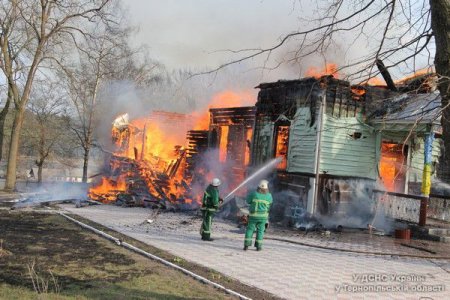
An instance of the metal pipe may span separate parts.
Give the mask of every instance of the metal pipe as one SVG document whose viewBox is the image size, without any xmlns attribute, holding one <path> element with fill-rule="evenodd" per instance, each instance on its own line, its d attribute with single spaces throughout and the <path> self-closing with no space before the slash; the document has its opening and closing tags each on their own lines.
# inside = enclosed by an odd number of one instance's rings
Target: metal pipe
<svg viewBox="0 0 450 300">
<path fill-rule="evenodd" d="M 227 293 L 246 300 L 251 300 L 251 299 L 239 293 L 225 287 L 208 279 L 179 266 L 161 258 L 157 256 L 132 245 L 122 241 L 104 232 L 84 223 L 77 220 L 67 215 L 62 212 L 59 212 L 60 215 L 77 224 L 84 228 L 88 229 L 114 242 L 118 245 L 152 259 L 182 272 L 192 277 L 197 280 L 210 285 Z"/>
<path fill-rule="evenodd" d="M 315 210 L 315 206 L 317 202 L 318 198 L 319 189 L 320 169 L 320 158 L 321 150 L 320 152 L 323 123 L 323 119 L 324 111 L 326 114 L 326 93 L 323 89 L 319 97 L 321 104 L 319 108 L 318 116 L 317 121 L 316 145 L 315 154 L 315 162 L 314 171 L 315 175 L 314 190 L 314 194 L 312 198 L 313 203 L 312 204 L 310 214 L 314 214 Z"/>
</svg>

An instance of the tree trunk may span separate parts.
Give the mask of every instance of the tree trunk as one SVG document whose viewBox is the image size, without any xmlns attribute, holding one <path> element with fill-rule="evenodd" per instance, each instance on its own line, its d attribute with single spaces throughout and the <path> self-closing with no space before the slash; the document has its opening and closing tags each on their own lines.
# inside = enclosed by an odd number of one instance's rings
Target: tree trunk
<svg viewBox="0 0 450 300">
<path fill-rule="evenodd" d="M 21 109 L 17 109 L 14 115 L 14 119 L 12 128 L 10 145 L 8 157 L 8 164 L 7 169 L 5 186 L 5 190 L 9 191 L 13 191 L 15 188 L 16 181 L 17 159 L 19 151 L 19 147 L 20 135 L 23 122 L 24 115 L 24 111 Z"/>
<path fill-rule="evenodd" d="M 3 153 L 4 135 L 4 127 L 9 108 L 11 101 L 12 92 L 9 88 L 7 99 L 5 105 L 3 109 L 0 113 L 0 161 L 1 161 L 3 157 Z"/>
<path fill-rule="evenodd" d="M 43 163 L 40 163 L 36 166 L 38 166 L 38 178 L 37 182 L 39 186 L 40 185 L 42 184 L 42 175 L 43 167 Z"/>
<path fill-rule="evenodd" d="M 6 119 L 7 112 L 7 108 L 6 110 L 4 109 L 0 114 L 0 161 L 2 160 L 3 154 L 3 147 L 5 135 L 4 134 L 4 127 Z"/>
<path fill-rule="evenodd" d="M 88 164 L 89 160 L 90 147 L 89 146 L 85 148 L 84 155 L 83 175 L 82 180 L 83 183 L 87 183 Z"/>
<path fill-rule="evenodd" d="M 41 122 L 39 125 L 39 147 L 38 151 L 39 155 L 39 159 L 36 162 L 36 163 L 38 167 L 38 185 L 41 185 L 42 181 L 42 171 L 44 162 L 46 157 L 45 150 L 45 128 L 44 126 Z"/>
<path fill-rule="evenodd" d="M 441 121 L 443 130 L 444 152 L 439 164 L 438 174 L 439 178 L 445 182 L 450 183 L 450 98 L 449 85 L 450 77 L 450 0 L 430 0 L 431 14 L 431 23 L 435 39 L 436 47 L 435 61 L 434 61 L 437 74 L 440 76 L 440 80 L 438 84 L 438 88 L 440 92 L 443 111 Z"/>
</svg>

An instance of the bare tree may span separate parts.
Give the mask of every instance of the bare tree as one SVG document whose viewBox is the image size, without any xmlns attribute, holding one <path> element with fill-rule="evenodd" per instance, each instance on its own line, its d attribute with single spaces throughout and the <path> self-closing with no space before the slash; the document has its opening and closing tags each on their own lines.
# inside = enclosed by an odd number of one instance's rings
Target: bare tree
<svg viewBox="0 0 450 300">
<path fill-rule="evenodd" d="M 450 62 L 450 0 L 431 0 L 427 1 L 393 0 L 380 1 L 372 0 L 324 0 L 309 4 L 317 3 L 315 14 L 318 18 L 303 20 L 301 30 L 296 30 L 281 37 L 279 41 L 270 47 L 235 50 L 225 50 L 238 57 L 205 73 L 214 73 L 230 65 L 258 57 L 264 57 L 263 69 L 274 69 L 283 64 L 304 63 L 308 57 L 320 55 L 325 59 L 332 48 L 343 48 L 345 53 L 352 53 L 351 58 L 341 63 L 337 71 L 345 73 L 347 79 L 360 82 L 364 82 L 380 73 L 375 64 L 380 60 L 386 62 L 386 68 L 393 72 L 400 69 L 405 73 L 412 73 L 421 68 L 428 67 L 432 70 L 433 64 L 439 78 L 438 85 L 442 101 L 442 118 L 443 136 L 445 151 L 444 158 L 441 162 L 441 178 L 450 183 L 450 106 L 449 102 Z M 271 59 L 276 51 L 283 51 L 282 58 L 272 63 Z"/>
<path fill-rule="evenodd" d="M 54 49 L 63 49 L 67 46 L 67 38 L 76 41 L 75 35 L 84 34 L 83 29 L 86 23 L 97 23 L 103 21 L 108 21 L 111 16 L 105 13 L 105 8 L 113 0 L 98 0 L 84 1 L 70 0 L 66 1 L 50 0 L 35 1 L 31 0 L 5 0 L 1 2 L 0 29 L 0 67 L 8 84 L 11 102 L 14 103 L 14 119 L 9 150 L 5 189 L 10 190 L 14 189 L 16 178 L 17 158 L 20 136 L 25 112 L 36 76 L 44 61 L 54 60 Z"/>
<path fill-rule="evenodd" d="M 438 86 L 440 92 L 443 112 L 442 113 L 441 122 L 443 129 L 444 152 L 443 161 L 439 163 L 441 164 L 439 175 L 441 179 L 447 182 L 450 182 L 450 0 L 430 0 L 431 10 L 431 24 L 435 39 L 436 49 L 434 62 L 437 74 L 440 76 L 440 82 Z"/>
<path fill-rule="evenodd" d="M 29 101 L 28 110 L 32 113 L 31 120 L 27 120 L 28 126 L 25 126 L 24 135 L 26 135 L 27 144 L 32 147 L 37 156 L 35 163 L 38 168 L 38 183 L 42 183 L 42 173 L 44 164 L 49 157 L 54 153 L 57 147 L 61 148 L 66 141 L 64 137 L 67 133 L 64 115 L 65 100 L 63 97 L 64 93 L 58 90 L 55 84 L 40 84 L 38 89 L 34 89 Z"/>
<path fill-rule="evenodd" d="M 67 77 L 74 113 L 71 127 L 78 138 L 79 144 L 83 151 L 83 174 L 82 181 L 87 183 L 89 158 L 94 141 L 94 129 L 98 127 L 101 116 L 100 100 L 106 96 L 109 85 L 114 81 L 125 80 L 132 82 L 137 85 L 145 85 L 154 79 L 152 73 L 157 64 L 148 62 L 147 56 L 144 55 L 142 60 L 140 55 L 144 53 L 141 48 L 135 49 L 130 47 L 128 39 L 133 29 L 117 23 L 109 26 L 97 26 L 91 33 L 91 37 L 78 45 L 77 61 L 70 67 L 64 69 Z"/>
</svg>

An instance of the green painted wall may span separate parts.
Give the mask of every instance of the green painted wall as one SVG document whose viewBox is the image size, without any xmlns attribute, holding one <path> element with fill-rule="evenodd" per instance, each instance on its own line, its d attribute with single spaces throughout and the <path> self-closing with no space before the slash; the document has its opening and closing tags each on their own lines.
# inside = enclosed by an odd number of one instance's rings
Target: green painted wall
<svg viewBox="0 0 450 300">
<path fill-rule="evenodd" d="M 274 124 L 269 118 L 265 118 L 260 120 L 257 125 L 254 129 L 254 134 L 252 146 L 252 165 L 260 165 L 273 158 L 274 153 L 273 148 Z"/>
<path fill-rule="evenodd" d="M 375 129 L 368 125 L 364 124 L 355 117 L 343 118 L 337 118 L 326 114 L 323 119 L 323 124 L 320 159 L 320 172 L 338 176 L 361 177 L 378 180 L 378 165 L 380 158 L 381 140 L 402 143 L 407 137 L 410 131 L 389 130 L 385 127 Z M 316 124 L 311 125 L 311 111 L 309 107 L 301 107 L 297 110 L 290 127 L 287 172 L 314 173 L 316 138 Z M 256 137 L 253 153 L 256 164 L 265 162 L 273 157 L 273 147 L 274 123 L 267 119 L 262 121 L 255 130 Z M 421 182 L 423 167 L 423 152 L 424 142 L 422 137 L 415 137 L 415 146 L 408 143 L 410 151 L 410 165 L 408 175 L 408 182 Z M 440 147 L 439 140 L 435 140 L 433 147 L 433 162 L 438 161 L 440 154 Z M 362 137 L 358 138 L 354 133 L 360 133 Z"/>
<path fill-rule="evenodd" d="M 330 175 L 363 177 L 373 179 L 377 179 L 377 169 L 379 141 L 377 141 L 377 133 L 370 127 L 361 123 L 355 118 L 336 118 L 325 114 L 323 121 L 323 126 L 320 156 L 320 173 L 325 172 Z M 288 160 L 287 172 L 299 172 L 314 173 L 316 138 L 316 124 L 310 127 L 311 115 L 309 108 L 299 108 L 296 113 L 290 129 Z M 361 137 L 356 139 L 353 137 L 355 132 L 361 133 Z"/>
<path fill-rule="evenodd" d="M 288 159 L 287 172 L 295 172 L 314 173 L 316 139 L 316 124 L 310 127 L 311 117 L 311 111 L 309 107 L 301 107 L 297 109 L 294 119 L 291 123 L 289 138 Z"/>
<path fill-rule="evenodd" d="M 354 176 L 375 179 L 378 177 L 377 164 L 378 160 L 377 155 L 377 133 L 369 126 L 361 123 L 358 119 L 353 117 L 345 118 L 336 118 L 325 114 L 324 119 L 322 135 L 320 161 L 320 172 L 340 176 Z M 360 138 L 355 137 L 355 135 L 361 134 Z"/>
</svg>

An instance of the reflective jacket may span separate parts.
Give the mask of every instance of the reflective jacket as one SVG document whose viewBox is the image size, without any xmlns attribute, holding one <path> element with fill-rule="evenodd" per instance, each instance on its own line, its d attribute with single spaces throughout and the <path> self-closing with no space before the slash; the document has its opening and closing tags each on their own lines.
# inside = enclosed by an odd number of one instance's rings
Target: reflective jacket
<svg viewBox="0 0 450 300">
<path fill-rule="evenodd" d="M 202 209 L 204 210 L 215 211 L 218 209 L 219 203 L 219 193 L 218 188 L 211 185 L 209 185 L 206 189 L 203 196 L 202 205 Z"/>
<path fill-rule="evenodd" d="M 246 201 L 250 206 L 249 210 L 250 212 L 250 217 L 263 219 L 268 218 L 271 205 L 273 201 L 272 196 L 270 193 L 263 194 L 256 191 L 255 191 L 248 194 Z"/>
</svg>

